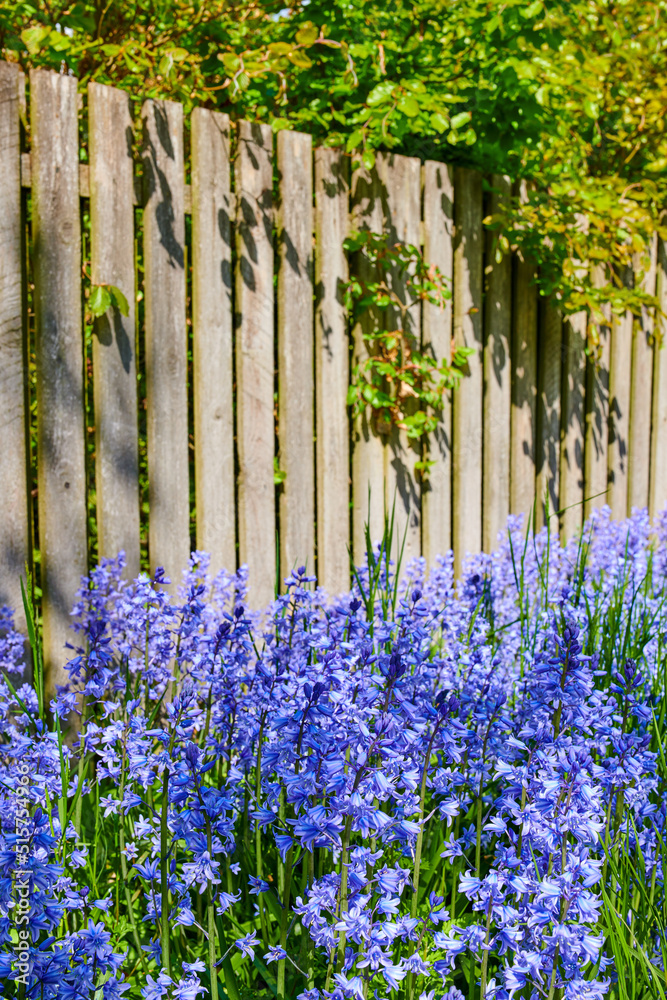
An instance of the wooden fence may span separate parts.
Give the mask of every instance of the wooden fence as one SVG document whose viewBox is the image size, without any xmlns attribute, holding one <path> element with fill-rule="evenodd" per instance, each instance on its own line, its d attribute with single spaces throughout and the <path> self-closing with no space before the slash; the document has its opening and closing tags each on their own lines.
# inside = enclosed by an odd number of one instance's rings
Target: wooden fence
<svg viewBox="0 0 667 1000">
<path fill-rule="evenodd" d="M 45 647 L 56 680 L 73 597 L 88 560 L 85 391 L 94 392 L 95 498 L 100 556 L 126 551 L 129 574 L 140 570 L 138 377 L 144 378 L 150 562 L 178 578 L 191 549 L 190 431 L 193 439 L 196 546 L 212 553 L 214 568 L 249 564 L 255 606 L 269 602 L 277 576 L 304 562 L 331 593 L 349 586 L 348 543 L 360 561 L 370 492 L 370 533 L 380 535 L 384 504 L 396 495 L 399 529 L 406 532 L 406 557 L 492 549 L 509 513 L 528 512 L 548 494 L 566 536 L 574 532 L 591 506 L 607 501 L 618 518 L 635 506 L 662 508 L 667 501 L 667 352 L 654 349 L 650 319 L 612 321 L 602 337 L 602 361 L 594 366 L 584 354 L 586 316 L 563 320 L 554 306 L 538 298 L 531 264 L 506 257 L 496 264 L 482 221 L 511 190 L 509 179 L 478 174 L 392 154 L 380 156 L 375 169 L 350 171 L 348 156 L 331 149 L 313 149 L 310 136 L 249 123 L 198 107 L 190 117 L 188 166 L 182 106 L 148 99 L 134 122 L 127 93 L 90 83 L 85 121 L 75 78 L 40 70 L 31 72 L 27 108 L 24 77 L 14 65 L 0 63 L 0 602 L 20 607 L 19 581 L 34 549 L 31 497 L 36 493 Z M 467 376 L 446 407 L 429 449 L 436 463 L 424 484 L 414 474 L 415 450 L 401 431 L 379 438 L 364 419 L 351 426 L 346 403 L 350 361 L 364 355 L 362 329 L 350 330 L 340 291 L 349 275 L 342 242 L 349 230 L 364 227 L 423 247 L 424 257 L 453 281 L 450 307 L 413 309 L 412 329 L 437 359 L 449 354 L 452 342 L 474 346 Z M 82 209 L 90 212 L 90 281 L 118 286 L 130 303 L 129 317 L 113 309 L 95 323 L 91 372 L 85 364 L 82 294 Z M 37 363 L 37 478 L 31 479 L 28 361 L 32 349 Z M 665 250 L 660 246 L 650 275 L 667 307 Z M 35 312 L 33 345 L 27 333 L 28 292 Z M 134 134 L 142 126 L 141 162 L 133 156 Z M 274 460 L 286 476 L 280 488 L 274 484 Z"/>
</svg>

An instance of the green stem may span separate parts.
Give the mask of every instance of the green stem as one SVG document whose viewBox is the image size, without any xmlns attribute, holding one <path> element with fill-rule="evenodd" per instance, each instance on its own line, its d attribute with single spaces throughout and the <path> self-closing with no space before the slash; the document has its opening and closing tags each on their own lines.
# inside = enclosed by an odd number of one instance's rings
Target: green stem
<svg viewBox="0 0 667 1000">
<path fill-rule="evenodd" d="M 287 854 L 284 871 L 284 888 L 283 892 L 280 934 L 280 946 L 286 950 L 288 924 L 290 913 L 290 899 L 294 846 L 293 844 L 289 849 Z M 277 1000 L 286 1000 L 285 991 L 286 959 L 278 961 L 277 980 Z"/>
<path fill-rule="evenodd" d="M 481 968 L 481 979 L 480 1000 L 485 1000 L 487 983 L 488 961 L 489 952 L 488 947 L 490 936 L 490 929 L 492 910 L 492 902 L 489 898 L 487 913 L 485 945 L 483 952 Z"/>
<path fill-rule="evenodd" d="M 170 940 L 168 870 L 168 805 L 169 783 L 169 772 L 166 766 L 163 778 L 161 818 L 161 926 L 162 964 L 169 976 L 170 974 Z"/>
</svg>

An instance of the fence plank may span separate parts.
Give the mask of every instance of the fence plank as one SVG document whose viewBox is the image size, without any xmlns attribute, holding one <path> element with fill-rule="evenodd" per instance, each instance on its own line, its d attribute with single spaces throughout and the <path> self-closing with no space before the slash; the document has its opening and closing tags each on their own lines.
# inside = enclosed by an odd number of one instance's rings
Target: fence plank
<svg viewBox="0 0 667 1000">
<path fill-rule="evenodd" d="M 81 304 L 81 256 L 78 155 L 77 79 L 43 70 L 30 71 L 32 154 L 32 215 L 33 223 L 38 404 L 38 506 L 41 567 L 44 654 L 48 675 L 47 694 L 66 681 L 64 644 L 69 638 L 70 611 L 82 576 L 87 570 L 87 519 L 84 429 L 83 352 Z"/>
<path fill-rule="evenodd" d="M 599 333 L 599 357 L 587 359 L 586 400 L 586 436 L 584 456 L 585 466 L 585 497 L 584 514 L 587 518 L 592 510 L 600 507 L 608 502 L 608 445 L 610 333 L 611 311 L 606 309 L 607 324 L 601 327 Z M 594 272 L 594 280 L 601 285 L 604 281 L 604 272 L 598 266 Z"/>
<path fill-rule="evenodd" d="M 312 138 L 304 133 L 282 131 L 278 133 L 277 156 L 280 185 L 278 299 L 278 388 L 279 466 L 286 473 L 280 496 L 280 572 L 283 579 L 300 565 L 305 565 L 311 573 L 315 568 L 314 395 L 313 359 L 313 286 L 312 263 L 313 229 Z"/>
<path fill-rule="evenodd" d="M 626 518 L 628 511 L 628 456 L 633 320 L 631 313 L 627 312 L 622 317 L 612 316 L 610 344 L 610 386 L 608 460 L 609 464 L 609 484 L 608 501 L 614 518 L 619 519 Z M 632 282 L 632 274 L 629 267 L 621 278 L 627 283 Z"/>
<path fill-rule="evenodd" d="M 483 490 L 482 542 L 484 551 L 489 552 L 496 548 L 499 533 L 505 528 L 510 509 L 511 408 L 511 364 L 510 359 L 512 302 L 512 259 L 506 253 L 499 262 L 493 259 L 493 249 L 497 234 L 489 230 L 486 235 L 487 272 L 484 319 Z M 496 215 L 511 196 L 511 186 L 509 179 L 500 175 L 494 175 L 491 180 L 492 190 L 489 202 L 489 214 Z"/>
<path fill-rule="evenodd" d="M 130 314 L 126 317 L 114 306 L 95 320 L 93 344 L 93 365 L 95 420 L 95 468 L 99 557 L 112 557 L 124 549 L 128 578 L 135 578 L 139 572 L 139 490 L 138 467 L 137 380 L 135 349 L 134 196 L 134 174 L 132 150 L 133 125 L 129 99 L 126 92 L 91 82 L 88 87 L 91 231 L 91 278 L 93 285 L 110 284 L 118 288 L 127 299 Z"/>
<path fill-rule="evenodd" d="M 452 418 L 453 428 L 453 503 L 452 534 L 457 576 L 466 553 L 477 553 L 481 547 L 481 535 L 483 434 L 482 425 L 483 390 L 482 293 L 482 266 L 483 244 L 482 217 L 482 180 L 478 172 L 457 168 L 455 176 L 455 230 L 454 253 L 453 320 L 455 344 L 473 347 L 475 352 L 468 360 L 468 371 L 460 386 L 453 394 Z"/>
<path fill-rule="evenodd" d="M 563 338 L 561 408 L 560 504 L 561 514 L 561 531 L 564 541 L 569 540 L 581 527 L 583 519 L 584 478 L 585 409 L 586 361 L 585 350 L 587 317 L 585 313 L 578 313 L 568 317 L 563 326 Z"/>
<path fill-rule="evenodd" d="M 232 211 L 229 120 L 227 115 L 197 107 L 191 117 L 192 179 L 192 256 L 193 382 L 195 463 L 195 491 L 197 548 L 210 554 L 213 574 L 224 568 L 232 572 L 236 567 L 233 377 L 233 339 L 231 223 Z"/>
<path fill-rule="evenodd" d="M 270 127 L 240 121 L 238 155 L 236 163 L 237 226 L 236 321 L 237 433 L 239 469 L 238 502 L 239 562 L 248 564 L 251 576 L 251 604 L 260 609 L 273 598 L 276 574 L 276 534 L 274 468 L 274 335 L 272 157 L 272 132 Z"/>
<path fill-rule="evenodd" d="M 436 556 L 445 554 L 451 547 L 451 500 L 452 478 L 451 427 L 451 394 L 447 393 L 439 425 L 430 439 L 428 457 L 435 461 L 426 482 L 422 484 L 422 551 L 429 566 L 433 566 Z M 453 278 L 453 247 L 454 201 L 453 171 L 446 164 L 427 160 L 423 169 L 424 258 L 427 263 L 436 265 L 450 284 Z M 450 298 L 443 310 L 434 305 L 424 302 L 422 320 L 422 342 L 424 351 L 438 362 L 451 360 L 452 320 L 452 303 Z"/>
<path fill-rule="evenodd" d="M 660 322 L 660 335 L 654 344 L 652 429 L 649 510 L 652 518 L 667 508 L 667 324 L 663 318 Z M 667 249 L 663 240 L 659 240 L 657 256 L 656 292 L 663 314 L 667 314 Z"/>
<path fill-rule="evenodd" d="M 641 318 L 633 323 L 630 412 L 628 480 L 628 509 L 648 507 L 649 498 L 649 469 L 650 465 L 653 356 L 652 336 L 653 332 L 653 320 L 647 310 L 643 309 Z M 643 291 L 654 295 L 656 278 L 657 237 L 653 240 L 650 250 L 650 264 L 642 283 Z"/>
<path fill-rule="evenodd" d="M 142 156 L 144 168 L 145 204 L 143 215 L 144 245 L 147 422 L 147 447 L 150 515 L 149 524 L 149 551 L 151 567 L 163 566 L 172 581 L 172 590 L 178 584 L 190 554 L 189 523 L 189 490 L 185 249 L 183 130 L 183 107 L 173 102 L 147 100 L 142 109 L 144 132 Z"/>
<path fill-rule="evenodd" d="M 342 246 L 348 230 L 349 179 L 347 159 L 339 150 L 320 148 L 315 150 L 315 224 L 316 230 L 315 285 L 316 303 L 315 326 L 315 347 L 317 470 L 317 568 L 319 585 L 332 594 L 345 592 L 349 586 L 349 558 L 347 550 L 350 530 L 349 485 L 349 424 L 346 402 L 349 374 L 349 342 L 347 332 L 347 316 L 343 301 L 343 287 L 348 279 L 347 257 Z"/>
<path fill-rule="evenodd" d="M 20 153 L 20 80 L 22 75 L 17 65 L 0 62 L 0 202 L 2 209 L 0 216 L 0 400 L 0 436 L 2 443 L 0 450 L 0 606 L 7 603 L 15 612 L 15 622 L 20 629 L 26 628 L 19 582 L 30 562 L 30 530 L 26 419 L 27 362 L 23 334 L 23 318 Z"/>
<path fill-rule="evenodd" d="M 402 545 L 404 538 L 403 565 L 421 555 L 421 496 L 414 465 L 421 457 L 421 446 L 410 441 L 405 430 L 394 427 L 389 435 L 385 450 L 385 472 L 386 494 L 389 504 L 395 503 L 395 526 L 397 539 Z M 390 244 L 398 242 L 418 246 L 420 242 L 421 198 L 421 161 L 417 158 L 391 155 L 378 156 L 378 169 L 386 194 L 387 217 L 385 227 Z M 405 319 L 405 334 L 412 339 L 417 349 L 421 350 L 421 310 L 419 302 L 415 302 L 407 311 Z M 393 272 L 390 286 L 404 306 L 409 299 L 404 278 Z M 401 322 L 397 309 L 388 309 L 387 321 L 390 329 L 398 328 Z"/>
<path fill-rule="evenodd" d="M 364 562 L 365 554 L 365 526 L 368 522 L 372 543 L 382 538 L 386 501 L 384 470 L 384 447 L 382 437 L 377 433 L 375 421 L 368 406 L 364 415 L 354 419 L 352 441 L 352 545 L 354 562 L 358 565 Z M 382 234 L 384 225 L 383 194 L 377 168 L 370 171 L 359 167 L 353 172 L 351 190 L 351 227 L 353 231 L 366 229 Z M 352 367 L 362 363 L 370 356 L 363 334 L 369 335 L 382 320 L 380 313 L 368 312 L 354 325 Z M 351 271 L 363 282 L 373 281 L 374 271 L 360 254 L 349 263 Z"/>
<path fill-rule="evenodd" d="M 535 497 L 535 468 L 537 409 L 537 326 L 538 322 L 537 289 L 535 282 L 535 267 L 531 262 L 516 259 L 514 263 L 512 341 L 511 436 L 510 485 L 510 509 L 512 514 L 524 514 L 524 525 L 532 514 Z"/>
<path fill-rule="evenodd" d="M 548 508 L 549 531 L 558 534 L 558 518 L 554 516 L 560 508 L 560 494 L 559 483 L 562 367 L 562 315 L 551 300 L 542 300 L 539 310 L 538 387 L 536 460 L 536 524 L 539 529 L 546 525 Z"/>
</svg>

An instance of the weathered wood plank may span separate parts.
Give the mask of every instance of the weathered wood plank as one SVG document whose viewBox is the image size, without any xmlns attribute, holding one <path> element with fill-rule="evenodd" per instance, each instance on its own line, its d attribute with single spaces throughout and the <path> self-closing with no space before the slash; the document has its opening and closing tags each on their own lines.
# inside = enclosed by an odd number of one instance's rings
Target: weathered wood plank
<svg viewBox="0 0 667 1000">
<path fill-rule="evenodd" d="M 115 306 L 95 320 L 93 344 L 93 369 L 95 416 L 95 466 L 99 557 L 112 557 L 125 550 L 127 576 L 132 579 L 139 574 L 139 510 L 137 380 L 135 348 L 134 198 L 134 173 L 132 153 L 133 125 L 129 97 L 125 92 L 91 82 L 88 87 L 91 233 L 91 280 L 94 285 L 109 284 L 118 288 L 127 299 L 129 314 L 126 318 Z"/>
<path fill-rule="evenodd" d="M 236 177 L 237 218 L 236 325 L 237 430 L 239 471 L 238 501 L 239 561 L 249 565 L 252 607 L 261 608 L 273 599 L 276 573 L 276 534 L 274 468 L 274 306 L 273 273 L 272 131 L 270 127 L 240 121 Z"/>
<path fill-rule="evenodd" d="M 277 142 L 280 201 L 278 216 L 279 248 L 278 292 L 278 394 L 279 464 L 285 475 L 279 502 L 280 539 L 280 572 L 283 579 L 300 565 L 305 565 L 311 573 L 315 568 L 315 493 L 313 336 L 313 227 L 312 138 L 307 134 L 281 130 Z"/>
<path fill-rule="evenodd" d="M 619 519 L 626 518 L 628 511 L 628 460 L 631 372 L 633 324 L 632 313 L 628 312 L 621 316 L 612 315 L 610 346 L 610 384 L 608 462 L 609 466 L 609 484 L 608 501 L 614 518 Z M 628 268 L 622 278 L 627 284 L 632 281 L 632 271 Z"/>
<path fill-rule="evenodd" d="M 584 456 L 585 464 L 585 495 L 584 516 L 587 517 L 593 510 L 602 506 L 608 502 L 608 447 L 610 334 L 611 312 L 606 308 L 605 315 L 607 323 L 600 327 L 598 357 L 587 359 L 586 404 L 586 436 Z M 601 285 L 604 280 L 604 274 L 601 268 L 597 267 L 594 272 L 594 280 Z"/>
<path fill-rule="evenodd" d="M 659 326 L 660 337 L 656 338 L 654 346 L 652 429 L 649 510 L 652 518 L 667 508 L 667 324 L 663 318 Z M 661 239 L 658 243 L 656 284 L 656 292 L 662 311 L 667 314 L 667 248 Z"/>
<path fill-rule="evenodd" d="M 23 332 L 23 312 L 20 161 L 20 71 L 17 65 L 0 62 L 0 203 L 2 207 L 0 219 L 0 437 L 2 444 L 0 451 L 0 606 L 6 604 L 14 610 L 17 627 L 24 629 L 25 623 L 19 579 L 25 575 L 31 559 L 27 438 L 27 363 Z"/>
<path fill-rule="evenodd" d="M 561 407 L 560 503 L 561 515 L 561 533 L 564 541 L 569 540 L 581 527 L 583 519 L 584 477 L 585 409 L 586 367 L 585 353 L 587 316 L 584 312 L 568 316 L 563 326 L 563 337 Z"/>
<path fill-rule="evenodd" d="M 386 494 L 390 503 L 395 502 L 395 528 L 398 542 L 403 546 L 403 569 L 410 560 L 421 555 L 421 504 L 420 485 L 414 467 L 421 457 L 421 443 L 411 442 L 404 429 L 393 427 L 385 448 L 385 472 Z M 418 158 L 390 154 L 378 156 L 378 169 L 386 194 L 386 212 L 385 228 L 390 243 L 400 243 L 418 246 L 420 242 L 421 196 L 421 164 Z M 400 309 L 387 309 L 388 329 L 399 329 L 404 321 L 403 332 L 417 350 L 421 350 L 421 310 L 419 302 L 414 302 L 407 311 L 403 321 L 400 317 Z M 410 300 L 404 278 L 394 272 L 391 276 L 391 289 L 405 306 Z"/>
<path fill-rule="evenodd" d="M 422 551 L 429 566 L 433 566 L 437 556 L 445 554 L 451 547 L 452 452 L 451 447 L 451 393 L 447 393 L 438 428 L 430 437 L 427 456 L 436 463 L 431 467 L 427 481 L 422 484 Z M 435 161 L 426 161 L 423 170 L 424 259 L 427 263 L 436 265 L 450 285 L 453 279 L 453 253 L 454 197 L 453 170 L 446 165 Z M 424 302 L 422 318 L 422 343 L 424 352 L 439 362 L 451 360 L 452 324 L 452 300 L 449 299 L 444 309 Z"/>
<path fill-rule="evenodd" d="M 537 439 L 536 444 L 536 525 L 538 529 L 546 525 L 548 508 L 549 531 L 558 535 L 558 525 L 559 495 L 560 435 L 561 418 L 560 411 L 562 376 L 562 315 L 551 300 L 542 300 L 539 308 L 538 371 Z"/>
<path fill-rule="evenodd" d="M 213 574 L 224 568 L 232 572 L 236 566 L 233 376 L 232 236 L 231 231 L 232 208 L 229 119 L 227 115 L 197 107 L 191 117 L 192 177 L 192 255 L 193 385 L 195 462 L 195 491 L 197 548 L 210 554 Z"/>
<path fill-rule="evenodd" d="M 342 245 L 348 231 L 349 174 L 347 158 L 338 150 L 321 148 L 315 150 L 315 226 L 316 230 L 315 283 L 316 304 L 315 323 L 315 348 L 317 468 L 317 565 L 319 585 L 331 594 L 344 593 L 349 587 L 350 484 L 349 423 L 346 402 L 349 374 L 349 341 L 347 331 L 347 316 L 343 300 L 343 289 L 348 279 L 347 257 Z"/>
<path fill-rule="evenodd" d="M 453 504 L 452 533 L 456 575 L 467 553 L 477 553 L 481 549 L 483 430 L 482 422 L 483 404 L 482 273 L 483 237 L 482 179 L 478 173 L 457 167 L 455 178 L 455 229 L 454 252 L 453 321 L 455 344 L 473 347 L 475 352 L 468 360 L 468 372 L 453 394 L 452 418 L 453 430 Z"/>
<path fill-rule="evenodd" d="M 651 446 L 652 379 L 653 373 L 653 317 L 643 308 L 641 318 L 636 320 L 633 325 L 628 474 L 628 509 L 648 507 L 649 499 L 649 477 Z M 649 294 L 655 294 L 656 275 L 657 237 L 653 240 L 650 250 L 650 264 L 642 282 L 642 289 Z"/>
<path fill-rule="evenodd" d="M 499 533 L 505 529 L 510 509 L 511 427 L 511 363 L 510 359 L 512 304 L 512 259 L 505 253 L 499 261 L 494 258 L 494 244 L 498 235 L 489 229 L 486 235 L 486 288 L 484 318 L 483 487 L 482 545 L 485 552 L 492 552 L 497 546 Z M 511 184 L 508 178 L 501 175 L 494 175 L 491 179 L 492 190 L 489 201 L 489 214 L 496 215 L 511 196 Z M 523 308 L 524 299 L 516 303 L 517 312 Z"/>
<path fill-rule="evenodd" d="M 38 508 L 41 567 L 44 655 L 48 678 L 47 695 L 53 695 L 56 684 L 66 683 L 64 643 L 70 638 L 70 613 L 76 592 L 87 569 L 87 523 L 84 421 L 83 346 L 81 305 L 81 250 L 78 177 L 78 133 L 77 82 L 74 78 L 39 69 L 30 73 L 32 153 L 32 220 L 33 224 L 38 404 Z"/>
<path fill-rule="evenodd" d="M 149 552 L 151 568 L 164 567 L 175 590 L 190 555 L 187 378 L 183 123 L 183 107 L 173 102 L 147 100 L 142 107 L 145 204 L 143 215 L 147 416 L 147 447 L 150 515 L 149 520 Z"/>
<path fill-rule="evenodd" d="M 391 505 L 391 499 L 386 496 L 384 472 L 384 443 L 377 431 L 377 423 L 369 406 L 364 414 L 354 420 L 352 440 L 352 548 L 354 561 L 358 566 L 364 562 L 366 550 L 365 537 L 365 526 L 368 522 L 372 543 L 382 539 L 385 508 Z M 367 229 L 375 233 L 382 233 L 384 225 L 383 194 L 376 167 L 371 171 L 359 167 L 353 172 L 351 190 L 351 230 L 356 231 Z M 379 312 L 368 312 L 354 327 L 352 336 L 353 342 L 352 367 L 363 363 L 369 356 L 368 346 L 363 335 L 371 335 L 383 320 Z M 374 272 L 362 255 L 357 255 L 350 261 L 350 269 L 363 283 L 373 280 Z"/>
</svg>

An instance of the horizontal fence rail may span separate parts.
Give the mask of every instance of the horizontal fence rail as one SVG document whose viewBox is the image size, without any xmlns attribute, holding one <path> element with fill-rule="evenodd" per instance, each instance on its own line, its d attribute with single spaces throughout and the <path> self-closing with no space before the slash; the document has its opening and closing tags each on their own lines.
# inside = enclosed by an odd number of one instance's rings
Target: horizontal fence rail
<svg viewBox="0 0 667 1000">
<path fill-rule="evenodd" d="M 532 263 L 507 256 L 498 262 L 482 220 L 512 194 L 510 179 L 382 153 L 373 169 L 358 168 L 339 150 L 312 147 L 311 138 L 196 108 L 188 124 L 178 103 L 147 100 L 135 117 L 127 93 L 91 82 L 83 116 L 75 78 L 32 70 L 28 89 L 18 66 L 1 63 L 0 76 L 0 602 L 21 609 L 19 578 L 39 560 L 46 659 L 58 682 L 74 593 L 91 557 L 91 511 L 99 558 L 125 550 L 128 575 L 147 562 L 178 579 L 193 546 L 211 553 L 213 570 L 248 564 L 254 607 L 270 602 L 276 582 L 304 563 L 330 593 L 350 586 L 348 548 L 362 561 L 366 521 L 375 540 L 381 536 L 385 508 L 396 502 L 397 535 L 405 539 L 405 557 L 434 558 L 452 547 L 458 564 L 467 552 L 493 548 L 509 514 L 560 512 L 559 529 L 570 536 L 591 508 L 608 502 L 617 518 L 639 505 L 656 512 L 667 503 L 667 355 L 654 341 L 651 317 L 610 317 L 595 363 L 585 354 L 586 315 L 562 317 L 556 304 L 539 298 Z M 410 308 L 409 324 L 416 341 L 436 359 L 450 358 L 453 344 L 475 348 L 460 387 L 449 396 L 427 447 L 436 464 L 423 482 L 414 471 L 423 451 L 401 429 L 378 435 L 367 415 L 351 420 L 346 403 L 350 366 L 365 357 L 364 320 L 352 328 L 342 298 L 350 274 L 372 277 L 342 250 L 346 235 L 362 227 L 420 247 L 452 284 L 452 297 L 443 310 L 428 303 Z M 128 316 L 114 305 L 93 323 L 90 346 L 83 309 L 85 283 L 118 287 L 129 303 Z M 645 287 L 667 303 L 665 246 L 657 244 Z"/>
</svg>

